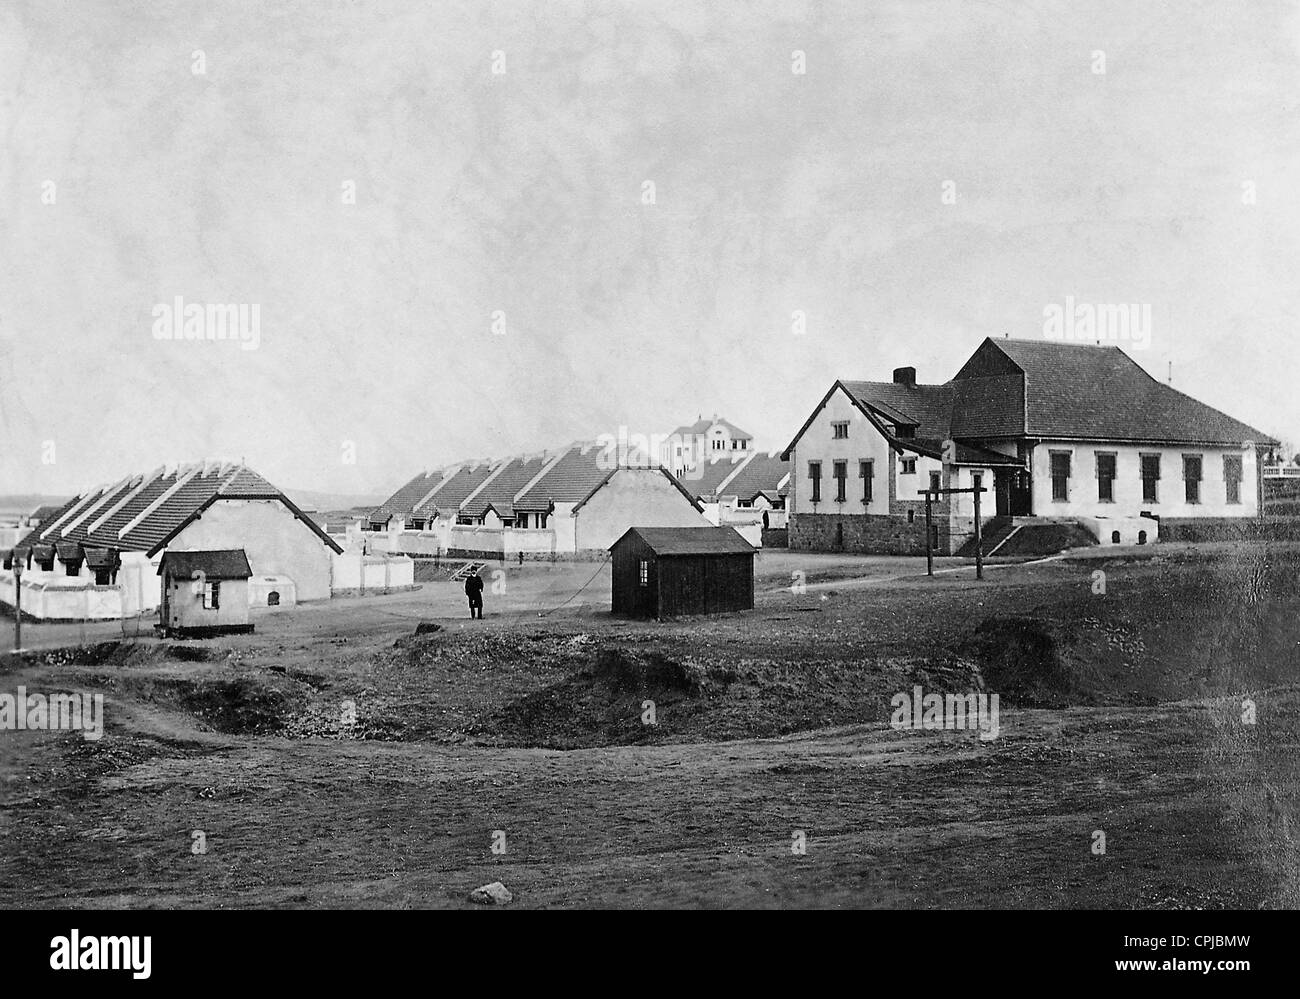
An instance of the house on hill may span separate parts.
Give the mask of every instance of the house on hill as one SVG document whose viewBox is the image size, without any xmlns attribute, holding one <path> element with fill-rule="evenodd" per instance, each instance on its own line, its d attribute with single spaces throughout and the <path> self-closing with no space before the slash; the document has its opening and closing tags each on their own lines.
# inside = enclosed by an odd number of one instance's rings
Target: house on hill
<svg viewBox="0 0 1300 999">
<path fill-rule="evenodd" d="M 940 498 L 933 505 L 932 535 L 925 539 L 923 489 L 978 487 L 990 491 L 982 496 L 981 520 L 1035 518 L 1077 521 L 1105 543 L 1123 529 L 1125 540 L 1138 517 L 1166 536 L 1187 521 L 1239 520 L 1259 514 L 1259 456 L 1278 444 L 1273 438 L 1156 380 L 1117 347 L 1041 341 L 986 339 L 950 382 L 918 385 L 914 367 L 896 368 L 892 382 L 835 381 L 786 449 L 792 469 L 788 502 L 790 548 L 896 553 L 954 552 L 974 535 L 974 512 L 971 494 Z"/>
<path fill-rule="evenodd" d="M 737 427 L 729 421 L 715 414 L 712 418 L 699 417 L 695 423 L 679 426 L 659 444 L 659 464 L 668 469 L 680 479 L 687 479 L 700 464 L 729 455 L 747 455 L 753 451 L 753 436 Z"/>
</svg>

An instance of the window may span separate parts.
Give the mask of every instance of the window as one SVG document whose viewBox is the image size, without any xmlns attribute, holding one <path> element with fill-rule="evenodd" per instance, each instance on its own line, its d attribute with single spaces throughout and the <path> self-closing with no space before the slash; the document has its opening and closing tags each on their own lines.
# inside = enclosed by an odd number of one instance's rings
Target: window
<svg viewBox="0 0 1300 999">
<path fill-rule="evenodd" d="M 1143 502 L 1158 503 L 1158 482 L 1160 478 L 1160 454 L 1142 454 L 1140 458 L 1143 489 Z"/>
<path fill-rule="evenodd" d="M 1240 504 L 1240 484 L 1242 477 L 1242 456 L 1230 455 L 1224 455 L 1223 460 L 1224 477 L 1226 493 L 1225 497 L 1228 504 Z"/>
<path fill-rule="evenodd" d="M 108 569 L 95 569 L 95 584 L 98 586 L 105 586 L 110 585 L 111 571 Z"/>
<path fill-rule="evenodd" d="M 901 461 L 901 474 L 908 475 L 916 473 L 916 458 L 903 458 Z"/>
<path fill-rule="evenodd" d="M 723 450 L 725 447 L 725 442 L 719 438 L 715 438 L 712 443 L 712 450 Z"/>
<path fill-rule="evenodd" d="M 65 562 L 65 572 L 66 576 L 74 577 L 78 576 L 80 572 L 81 562 L 76 560 Z"/>
<path fill-rule="evenodd" d="M 279 606 L 280 602 L 280 594 L 276 591 L 273 590 L 268 593 L 267 598 L 267 606 Z"/>
<path fill-rule="evenodd" d="M 929 491 L 937 493 L 941 488 L 941 474 L 932 470 L 929 474 Z"/>
<path fill-rule="evenodd" d="M 874 464 L 872 460 L 859 461 L 859 474 L 863 481 L 863 492 L 862 501 L 865 503 L 871 503 L 873 496 L 873 488 Z"/>
<path fill-rule="evenodd" d="M 915 510 L 911 508 L 907 508 L 907 521 L 909 524 L 914 522 L 915 518 Z"/>
<path fill-rule="evenodd" d="M 972 487 L 977 490 L 982 489 L 982 472 L 971 472 L 971 479 Z"/>
<path fill-rule="evenodd" d="M 1185 487 L 1185 501 L 1189 504 L 1200 504 L 1200 484 L 1202 476 L 1202 459 L 1200 455 L 1183 455 L 1183 467 Z"/>
<path fill-rule="evenodd" d="M 731 442 L 732 450 L 739 450 L 739 441 L 733 439 Z"/>
<path fill-rule="evenodd" d="M 1068 500 L 1068 493 L 1071 455 L 1067 452 L 1049 452 L 1050 472 L 1052 484 L 1052 501 L 1057 502 L 1064 502 Z"/>
<path fill-rule="evenodd" d="M 833 464 L 833 472 L 836 483 L 836 501 L 843 503 L 846 499 L 847 461 L 835 461 Z"/>
<path fill-rule="evenodd" d="M 1098 487 L 1098 501 L 1103 502 L 1114 502 L 1114 492 L 1113 485 L 1116 474 L 1117 456 L 1113 453 L 1095 452 L 1096 472 Z"/>
<path fill-rule="evenodd" d="M 809 464 L 809 477 L 811 481 L 812 488 L 811 501 L 815 503 L 821 500 L 821 461 L 811 461 Z"/>
<path fill-rule="evenodd" d="M 832 422 L 833 439 L 847 439 L 849 435 L 849 423 L 845 421 Z"/>
<path fill-rule="evenodd" d="M 648 578 L 649 562 L 646 560 L 640 560 L 639 567 L 639 585 L 643 587 L 648 586 Z"/>
<path fill-rule="evenodd" d="M 742 439 L 740 442 L 740 450 L 747 450 L 747 440 Z"/>
<path fill-rule="evenodd" d="M 215 610 L 219 609 L 220 591 L 220 581 L 214 581 L 210 582 L 205 582 L 203 588 L 203 605 L 204 609 L 208 609 Z"/>
</svg>

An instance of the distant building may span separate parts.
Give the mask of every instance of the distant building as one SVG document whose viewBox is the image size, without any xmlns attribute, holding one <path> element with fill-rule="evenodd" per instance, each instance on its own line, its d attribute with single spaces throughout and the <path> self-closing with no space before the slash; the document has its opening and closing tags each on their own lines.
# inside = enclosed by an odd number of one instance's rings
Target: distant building
<svg viewBox="0 0 1300 999">
<path fill-rule="evenodd" d="M 678 427 L 660 445 L 659 463 L 681 479 L 687 478 L 702 463 L 729 455 L 747 454 L 753 451 L 753 436 L 723 418 L 716 415 L 710 419 L 700 417 L 695 423 Z"/>
<path fill-rule="evenodd" d="M 251 633 L 254 627 L 249 621 L 248 582 L 253 573 L 243 549 L 187 551 L 173 550 L 165 551 L 159 565 L 160 587 L 160 631 L 167 636 L 200 638 L 233 633 Z"/>
<path fill-rule="evenodd" d="M 739 611 L 754 608 L 753 558 L 756 550 L 730 527 L 666 528 L 631 527 L 611 546 L 612 566 L 611 611 L 617 615 L 646 618 L 658 618 Z"/>
<path fill-rule="evenodd" d="M 417 475 L 368 516 L 370 550 L 423 555 L 459 555 L 501 558 L 523 556 L 538 558 L 597 557 L 634 522 L 666 526 L 707 526 L 701 507 L 685 487 L 664 468 L 611 465 L 611 451 L 588 441 L 554 452 L 461 464 Z"/>
</svg>

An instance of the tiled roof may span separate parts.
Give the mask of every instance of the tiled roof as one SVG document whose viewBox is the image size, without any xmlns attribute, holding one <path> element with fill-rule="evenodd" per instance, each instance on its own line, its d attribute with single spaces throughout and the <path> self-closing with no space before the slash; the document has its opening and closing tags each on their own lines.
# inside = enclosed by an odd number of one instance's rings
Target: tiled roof
<svg viewBox="0 0 1300 999">
<path fill-rule="evenodd" d="M 1024 375 L 1024 431 L 1028 436 L 1238 445 L 1245 442 L 1276 443 L 1269 435 L 1194 399 L 1155 379 L 1118 347 L 1046 341 L 986 339 L 963 370 L 969 378 L 973 370 L 994 370 L 1003 358 Z M 1008 424 L 1012 414 L 1003 414 Z"/>
<path fill-rule="evenodd" d="M 638 536 L 652 551 L 661 556 L 704 554 L 752 554 L 756 551 L 739 533 L 729 527 L 632 527 L 614 544 L 614 548 L 630 535 Z"/>
<path fill-rule="evenodd" d="M 891 382 L 842 382 L 846 389 L 861 402 L 882 412 L 885 420 L 890 423 L 904 422 L 913 426 L 917 437 L 934 437 L 942 440 L 948 436 L 953 393 L 950 385 L 904 385 Z"/>
<path fill-rule="evenodd" d="M 174 578 L 190 579 L 201 578 L 194 574 L 199 573 L 208 579 L 246 579 L 252 576 L 251 568 L 243 549 L 229 549 L 225 550 L 177 551 L 170 550 L 164 553 L 157 574 L 169 573 Z"/>
<path fill-rule="evenodd" d="M 719 485 L 740 469 L 742 463 L 750 456 L 745 454 L 727 452 L 724 456 L 710 459 L 696 465 L 693 470 L 687 470 L 679 479 L 689 495 L 697 499 L 714 496 Z"/>
<path fill-rule="evenodd" d="M 479 461 L 461 466 L 419 511 L 421 515 L 431 516 L 434 510 L 459 510 L 461 505 L 487 478 L 496 466 L 486 461 Z M 438 483 L 431 480 L 429 489 Z"/>
<path fill-rule="evenodd" d="M 743 499 L 750 499 L 761 492 L 770 492 L 774 495 L 783 481 L 789 473 L 791 463 L 782 460 L 777 453 L 760 453 L 753 455 L 728 483 L 722 486 L 722 492 L 728 495 L 734 495 Z"/>
<path fill-rule="evenodd" d="M 61 513 L 31 531 L 20 544 L 64 542 L 118 550 L 153 552 L 210 504 L 219 499 L 262 498 L 279 500 L 334 550 L 339 551 L 338 545 L 269 482 L 242 464 L 203 462 L 156 469 L 153 473 L 128 477 L 117 483 L 84 493 L 66 505 Z"/>
<path fill-rule="evenodd" d="M 577 503 L 582 501 L 606 479 L 615 469 L 605 466 L 611 463 L 606 457 L 608 453 L 597 444 L 574 445 L 563 453 L 559 459 L 549 466 L 541 478 L 513 503 L 516 510 L 546 510 L 550 502 L 565 503 Z"/>
<path fill-rule="evenodd" d="M 952 380 L 944 385 L 904 385 L 891 382 L 837 382 L 831 392 L 841 387 L 887 426 L 887 435 L 893 445 L 929 453 L 941 451 L 944 440 L 955 440 L 960 462 L 1016 463 L 979 445 L 983 439 L 1025 437 L 1184 444 L 1277 444 L 1274 438 L 1158 381 L 1116 346 L 989 338 L 985 340 Z M 889 435 L 888 424 L 908 421 L 915 427 L 912 439 Z M 811 416 L 795 440 L 812 424 Z"/>
<path fill-rule="evenodd" d="M 429 493 L 443 478 L 441 470 L 420 473 L 400 488 L 387 500 L 368 514 L 367 521 L 385 523 L 394 516 L 409 519 L 415 505 Z"/>
<path fill-rule="evenodd" d="M 513 517 L 513 506 L 515 495 L 526 486 L 544 467 L 548 456 L 536 455 L 505 460 L 497 465 L 498 472 L 462 505 L 460 513 L 479 518 L 484 515 L 489 505 L 501 516 Z"/>
</svg>

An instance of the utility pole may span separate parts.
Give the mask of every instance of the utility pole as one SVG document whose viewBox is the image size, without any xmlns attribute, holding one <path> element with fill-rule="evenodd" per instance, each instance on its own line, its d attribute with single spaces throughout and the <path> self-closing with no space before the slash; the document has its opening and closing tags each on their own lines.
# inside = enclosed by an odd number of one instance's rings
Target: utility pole
<svg viewBox="0 0 1300 999">
<path fill-rule="evenodd" d="M 21 580 L 23 568 L 22 560 L 16 551 L 13 555 L 13 571 L 15 582 L 15 641 L 14 652 L 23 652 L 22 646 L 21 627 Z"/>
</svg>

